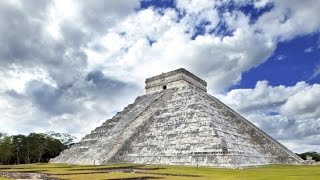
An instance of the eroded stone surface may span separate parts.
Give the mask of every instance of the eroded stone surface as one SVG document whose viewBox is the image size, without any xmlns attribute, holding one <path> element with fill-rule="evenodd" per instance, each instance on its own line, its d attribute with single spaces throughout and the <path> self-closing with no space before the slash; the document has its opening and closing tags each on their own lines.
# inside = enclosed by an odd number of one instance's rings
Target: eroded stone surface
<svg viewBox="0 0 320 180">
<path fill-rule="evenodd" d="M 139 97 L 122 111 L 87 135 L 77 144 L 65 151 L 50 162 L 57 162 L 81 164 L 104 164 L 112 162 L 120 163 L 121 162 L 132 163 L 207 166 L 236 167 L 283 163 L 300 164 L 303 160 L 241 116 L 215 98 L 206 93 L 206 84 L 199 78 L 195 78 L 193 74 L 183 73 L 187 70 L 177 70 L 147 79 L 146 90 L 147 94 Z M 171 83 L 168 87 L 165 83 Z"/>
</svg>

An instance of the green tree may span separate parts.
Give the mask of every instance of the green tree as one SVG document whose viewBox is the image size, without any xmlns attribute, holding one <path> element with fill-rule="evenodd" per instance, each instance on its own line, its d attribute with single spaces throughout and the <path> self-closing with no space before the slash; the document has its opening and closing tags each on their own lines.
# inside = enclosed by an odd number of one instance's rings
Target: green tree
<svg viewBox="0 0 320 180">
<path fill-rule="evenodd" d="M 12 151 L 11 142 L 11 137 L 7 136 L 5 136 L 0 139 L 0 156 L 1 164 L 8 164 L 13 153 Z"/>
<path fill-rule="evenodd" d="M 51 137 L 47 137 L 46 140 L 46 145 L 45 152 L 42 157 L 44 162 L 48 162 L 50 159 L 55 157 L 59 155 L 62 151 L 68 147 L 68 146 L 63 144 L 60 140 Z"/>
<path fill-rule="evenodd" d="M 47 144 L 46 139 L 46 135 L 44 134 L 32 133 L 28 135 L 28 139 L 30 150 L 31 163 L 32 162 L 36 162 L 40 163 L 41 162 L 41 158 L 42 156 L 45 152 L 46 144 Z"/>
<path fill-rule="evenodd" d="M 64 149 L 68 148 L 68 145 L 62 144 L 61 140 L 53 138 L 46 134 L 38 133 L 31 133 L 27 136 L 23 135 L 19 135 L 7 136 L 0 132 L 0 164 L 5 164 L 14 163 L 18 164 L 23 163 L 32 163 L 47 162 L 51 159 L 59 155 Z"/>
<path fill-rule="evenodd" d="M 307 155 L 308 156 L 311 156 L 313 160 L 318 161 L 320 161 L 320 154 L 316 152 L 307 152 L 303 153 L 297 155 L 299 156 L 303 159 L 306 160 Z"/>
<path fill-rule="evenodd" d="M 15 155 L 14 159 L 14 163 L 20 164 L 21 160 L 22 158 L 23 160 L 23 152 L 25 149 L 24 145 L 26 144 L 24 143 L 26 140 L 26 136 L 22 135 L 15 135 L 13 136 L 12 137 L 12 146 L 13 152 Z"/>
</svg>

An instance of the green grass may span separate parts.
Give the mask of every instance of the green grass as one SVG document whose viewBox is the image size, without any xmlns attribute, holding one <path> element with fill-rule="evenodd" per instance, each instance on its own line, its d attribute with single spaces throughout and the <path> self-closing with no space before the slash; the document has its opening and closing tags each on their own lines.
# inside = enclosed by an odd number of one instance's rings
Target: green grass
<svg viewBox="0 0 320 180">
<path fill-rule="evenodd" d="M 10 180 L 8 178 L 0 177 L 0 180 Z"/>
<path fill-rule="evenodd" d="M 56 164 L 29 164 L 27 165 L 14 165 L 0 166 L 0 171 L 13 172 L 39 172 L 47 174 L 51 177 L 62 179 L 75 180 L 82 180 L 89 179 L 96 180 L 120 178 L 149 177 L 157 177 L 162 179 L 177 180 L 189 179 L 192 180 L 196 179 L 202 180 L 217 179 L 215 180 L 235 179 L 258 180 L 264 180 L 268 179 L 277 180 L 288 180 L 309 179 L 320 180 L 320 166 L 311 166 L 279 165 L 262 166 L 254 168 L 237 169 L 212 168 L 177 166 L 149 165 L 116 164 L 97 166 L 84 166 L 78 165 Z M 136 172 L 115 171 L 115 168 L 130 169 L 134 168 Z M 8 180 L 6 179 L 0 177 L 0 180 Z M 107 172 L 112 170 L 112 172 Z"/>
</svg>

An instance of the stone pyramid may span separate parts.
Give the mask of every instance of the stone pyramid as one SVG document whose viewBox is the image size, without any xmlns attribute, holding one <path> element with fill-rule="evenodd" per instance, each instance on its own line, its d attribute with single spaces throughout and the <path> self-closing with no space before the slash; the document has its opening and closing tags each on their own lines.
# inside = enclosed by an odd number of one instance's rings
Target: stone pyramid
<svg viewBox="0 0 320 180">
<path fill-rule="evenodd" d="M 283 163 L 288 164 L 301 164 L 303 160 L 257 127 L 214 97 L 206 93 L 206 82 L 185 69 L 179 69 L 146 79 L 146 94 L 139 97 L 120 112 L 87 135 L 78 143 L 63 152 L 57 157 L 50 161 L 54 163 L 89 164 L 126 163 L 161 164 L 176 165 L 207 166 L 236 167 Z"/>
</svg>

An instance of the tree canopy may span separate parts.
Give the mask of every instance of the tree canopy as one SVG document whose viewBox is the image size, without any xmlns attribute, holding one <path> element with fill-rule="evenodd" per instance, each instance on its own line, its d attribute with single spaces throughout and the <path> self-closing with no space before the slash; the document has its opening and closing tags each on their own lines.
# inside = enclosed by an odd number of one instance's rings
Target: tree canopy
<svg viewBox="0 0 320 180">
<path fill-rule="evenodd" d="M 313 160 L 318 161 L 320 161 L 320 154 L 316 152 L 307 152 L 303 153 L 297 155 L 299 156 L 303 159 L 306 160 L 307 158 L 307 156 L 311 156 Z"/>
<path fill-rule="evenodd" d="M 0 164 L 18 164 L 47 162 L 51 159 L 59 155 L 64 149 L 68 148 L 69 144 L 64 144 L 58 139 L 54 138 L 49 135 L 41 133 L 31 133 L 27 136 L 23 135 L 18 135 L 8 136 L 4 133 L 0 133 Z"/>
</svg>

